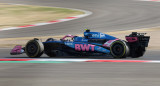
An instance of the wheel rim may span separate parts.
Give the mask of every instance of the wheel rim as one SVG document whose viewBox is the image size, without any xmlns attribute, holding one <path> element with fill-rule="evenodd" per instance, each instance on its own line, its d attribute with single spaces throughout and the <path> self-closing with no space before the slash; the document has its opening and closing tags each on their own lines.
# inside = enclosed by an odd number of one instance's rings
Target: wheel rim
<svg viewBox="0 0 160 86">
<path fill-rule="evenodd" d="M 38 46 L 33 42 L 29 43 L 28 42 L 27 49 L 28 54 L 33 55 L 37 52 L 38 48 Z"/>
<path fill-rule="evenodd" d="M 121 56 L 122 55 L 124 51 L 124 47 L 123 44 L 117 43 L 115 43 L 112 47 L 112 49 L 113 53 L 117 56 Z"/>
</svg>

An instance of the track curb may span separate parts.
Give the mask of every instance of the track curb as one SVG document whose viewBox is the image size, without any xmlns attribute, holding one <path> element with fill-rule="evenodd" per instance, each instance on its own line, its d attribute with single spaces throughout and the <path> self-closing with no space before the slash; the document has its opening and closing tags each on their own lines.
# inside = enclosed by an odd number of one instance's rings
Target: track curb
<svg viewBox="0 0 160 86">
<path fill-rule="evenodd" d="M 76 62 L 103 62 L 118 63 L 160 63 L 160 60 L 129 60 L 125 59 L 127 60 L 119 59 L 15 59 L 9 58 L 11 59 L 0 59 L 0 63 L 8 63 L 6 62 L 13 63 L 18 63 L 16 62 L 23 63 L 31 63 L 29 62 L 34 63 L 61 63 Z"/>
<path fill-rule="evenodd" d="M 66 8 L 67 9 L 76 10 L 84 12 L 84 14 L 73 16 L 67 17 L 63 19 L 53 20 L 46 22 L 33 24 L 20 26 L 14 27 L 4 28 L 0 29 L 0 31 L 13 30 L 17 29 L 21 29 L 31 27 L 40 26 L 45 25 L 58 23 L 68 21 L 77 19 L 82 18 L 88 16 L 92 14 L 92 12 L 84 10 L 71 8 Z M 4 4 L 17 5 L 27 5 L 25 4 L 18 4 L 10 3 L 6 3 Z M 53 7 L 51 6 L 41 6 L 44 7 Z M 57 8 L 64 8 L 66 7 L 54 7 Z"/>
</svg>

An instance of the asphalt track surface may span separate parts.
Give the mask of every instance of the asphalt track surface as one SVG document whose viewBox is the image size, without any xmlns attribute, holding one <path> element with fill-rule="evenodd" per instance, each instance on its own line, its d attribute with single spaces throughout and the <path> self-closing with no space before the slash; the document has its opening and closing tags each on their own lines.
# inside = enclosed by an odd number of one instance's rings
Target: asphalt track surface
<svg viewBox="0 0 160 86">
<path fill-rule="evenodd" d="M 160 86 L 160 64 L 148 63 L 89 63 L 81 62 L 79 63 L 55 63 L 51 64 L 43 63 L 45 64 L 39 63 L 0 63 L 0 86 L 42 86 L 46 85 L 47 86 L 68 86 L 72 85 L 77 86 L 118 86 L 116 85 L 123 86 Z M 85 28 L 91 29 L 95 31 L 103 31 L 101 32 L 124 30 L 135 29 L 147 27 L 158 26 L 160 25 L 160 3 L 150 2 L 137 1 L 133 0 L 0 0 L 1 3 L 10 3 L 25 4 L 47 6 L 54 6 L 72 8 L 87 10 L 93 12 L 91 16 L 71 21 L 55 24 L 35 27 L 16 30 L 13 30 L 0 32 L 0 38 L 15 37 L 42 36 L 68 34 L 81 34 Z M 147 60 L 160 60 L 159 54 L 159 50 L 150 50 L 146 52 L 145 56 L 138 59 Z M 0 49 L 0 54 L 2 58 L 10 58 L 11 56 L 7 53 L 9 53 L 10 49 Z M 18 57 L 13 57 L 11 58 L 16 58 L 25 57 L 27 56 L 23 55 Z"/>
<path fill-rule="evenodd" d="M 137 29 L 146 27 L 159 26 L 160 24 L 160 19 L 159 14 L 160 16 L 160 10 L 159 12 L 160 5 L 159 3 L 151 2 L 147 2 L 132 0 L 83 0 L 0 0 L 0 2 L 9 3 L 26 4 L 33 5 L 48 6 L 52 6 L 63 7 L 80 9 L 87 10 L 93 12 L 93 15 L 83 18 L 71 21 L 55 24 L 48 25 L 35 27 L 28 28 L 15 30 L 5 31 L 0 32 L 0 36 L 1 38 L 12 37 L 20 37 L 39 36 L 57 35 L 72 34 L 82 34 L 85 28 L 92 29 L 90 30 L 96 31 L 100 31 L 105 32 L 123 30 Z"/>
</svg>

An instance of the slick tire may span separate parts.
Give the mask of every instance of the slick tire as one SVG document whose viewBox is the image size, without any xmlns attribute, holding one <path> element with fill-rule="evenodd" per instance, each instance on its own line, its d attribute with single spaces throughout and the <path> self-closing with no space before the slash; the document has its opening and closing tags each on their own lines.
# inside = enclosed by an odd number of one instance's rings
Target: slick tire
<svg viewBox="0 0 160 86">
<path fill-rule="evenodd" d="M 110 49 L 111 55 L 115 58 L 126 58 L 129 54 L 129 48 L 126 43 L 127 42 L 120 40 L 116 40 L 118 41 L 115 41 L 111 44 Z"/>
<path fill-rule="evenodd" d="M 30 57 L 34 58 L 35 57 L 39 57 L 43 54 L 44 48 L 44 47 L 41 41 L 35 38 L 35 39 L 28 41 L 25 47 L 25 51 L 27 56 Z"/>
</svg>

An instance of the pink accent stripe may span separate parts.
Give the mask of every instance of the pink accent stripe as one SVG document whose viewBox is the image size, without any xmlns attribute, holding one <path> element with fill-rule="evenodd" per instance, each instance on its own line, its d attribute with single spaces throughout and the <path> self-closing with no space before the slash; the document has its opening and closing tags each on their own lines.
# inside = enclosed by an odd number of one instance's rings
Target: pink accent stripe
<svg viewBox="0 0 160 86">
<path fill-rule="evenodd" d="M 18 26 L 21 27 L 27 27 L 36 26 L 34 25 L 26 25 L 22 26 Z"/>
<path fill-rule="evenodd" d="M 87 61 L 84 62 L 148 62 L 150 61 L 138 60 L 89 60 Z"/>
<path fill-rule="evenodd" d="M 34 60 L 36 59 L 0 59 L 0 61 L 27 61 Z"/>
</svg>

